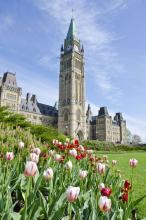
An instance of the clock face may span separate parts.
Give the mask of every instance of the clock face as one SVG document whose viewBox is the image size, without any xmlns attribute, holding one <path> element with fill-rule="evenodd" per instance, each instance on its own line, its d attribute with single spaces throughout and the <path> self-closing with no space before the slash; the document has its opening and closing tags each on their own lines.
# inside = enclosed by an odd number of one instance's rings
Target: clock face
<svg viewBox="0 0 146 220">
<path fill-rule="evenodd" d="M 77 45 L 74 45 L 74 50 L 78 52 L 79 52 L 79 49 Z"/>
<path fill-rule="evenodd" d="M 67 46 L 67 51 L 70 51 L 72 48 L 72 46 L 70 45 Z"/>
</svg>

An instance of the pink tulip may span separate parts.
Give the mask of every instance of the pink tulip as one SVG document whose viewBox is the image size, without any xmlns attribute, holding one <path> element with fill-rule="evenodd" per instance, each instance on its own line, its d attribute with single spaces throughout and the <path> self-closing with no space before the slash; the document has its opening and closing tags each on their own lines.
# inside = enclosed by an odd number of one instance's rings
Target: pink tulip
<svg viewBox="0 0 146 220">
<path fill-rule="evenodd" d="M 14 153 L 12 152 L 7 152 L 6 155 L 6 160 L 13 160 L 14 158 Z"/>
<path fill-rule="evenodd" d="M 18 145 L 19 147 L 19 149 L 23 149 L 25 145 L 24 142 L 20 141 Z"/>
<path fill-rule="evenodd" d="M 71 149 L 73 150 L 69 150 L 69 154 L 74 157 L 78 156 L 77 155 L 77 152 L 75 148 Z"/>
<path fill-rule="evenodd" d="M 98 204 L 100 211 L 105 212 L 112 210 L 111 209 L 111 199 L 107 199 L 109 198 L 105 196 L 101 196 L 99 199 Z"/>
<path fill-rule="evenodd" d="M 27 176 L 35 176 L 38 170 L 38 168 L 35 162 L 29 161 L 27 161 L 25 166 L 24 175 Z"/>
<path fill-rule="evenodd" d="M 40 155 L 41 151 L 40 148 L 34 148 L 33 150 L 33 154 L 34 153 L 38 155 Z"/>
<path fill-rule="evenodd" d="M 39 159 L 39 156 L 35 153 L 30 153 L 30 157 L 29 157 L 31 161 L 34 161 L 32 162 L 38 163 Z"/>
<path fill-rule="evenodd" d="M 69 161 L 65 164 L 65 168 L 69 170 L 72 170 L 72 166 L 73 166 L 71 161 Z"/>
<path fill-rule="evenodd" d="M 117 160 L 112 160 L 112 164 L 113 166 L 117 164 Z"/>
<path fill-rule="evenodd" d="M 54 160 L 57 161 L 61 161 L 62 157 L 61 155 L 57 154 L 54 155 Z"/>
<path fill-rule="evenodd" d="M 86 170 L 80 170 L 79 175 L 81 179 L 85 179 L 87 177 L 88 171 Z"/>
<path fill-rule="evenodd" d="M 52 168 L 49 167 L 48 169 L 44 171 L 43 175 L 46 180 L 50 180 L 53 179 L 53 172 Z"/>
<path fill-rule="evenodd" d="M 78 187 L 69 186 L 66 192 L 67 194 L 67 199 L 69 202 L 73 202 L 78 198 L 80 190 L 80 188 Z"/>
<path fill-rule="evenodd" d="M 85 149 L 84 148 L 82 145 L 78 145 L 80 146 L 77 148 L 79 151 L 84 152 Z"/>
<path fill-rule="evenodd" d="M 133 168 L 137 166 L 138 160 L 134 159 L 130 159 L 129 162 L 130 166 Z"/>
<path fill-rule="evenodd" d="M 105 173 L 105 168 L 106 168 L 105 164 L 99 163 L 97 165 L 97 171 L 100 175 L 101 174 Z"/>
</svg>

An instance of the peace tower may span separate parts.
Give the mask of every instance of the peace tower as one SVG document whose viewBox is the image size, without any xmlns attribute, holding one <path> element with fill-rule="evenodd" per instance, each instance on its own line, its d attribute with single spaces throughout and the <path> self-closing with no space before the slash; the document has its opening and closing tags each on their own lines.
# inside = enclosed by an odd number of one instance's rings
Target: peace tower
<svg viewBox="0 0 146 220">
<path fill-rule="evenodd" d="M 82 139 L 86 139 L 86 125 L 85 102 L 85 87 L 84 64 L 84 50 L 83 46 L 77 36 L 74 19 L 72 17 L 66 38 L 63 45 L 61 47 L 60 64 L 59 87 L 59 95 L 58 118 L 58 127 L 59 131 L 69 135 L 74 138 Z"/>
</svg>

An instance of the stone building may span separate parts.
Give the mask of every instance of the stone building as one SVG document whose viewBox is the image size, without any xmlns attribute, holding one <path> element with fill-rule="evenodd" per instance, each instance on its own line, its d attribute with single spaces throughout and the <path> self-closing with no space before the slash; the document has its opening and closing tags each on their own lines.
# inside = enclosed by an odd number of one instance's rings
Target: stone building
<svg viewBox="0 0 146 220">
<path fill-rule="evenodd" d="M 22 114 L 26 116 L 27 120 L 35 124 L 43 124 L 57 126 L 58 116 L 58 112 L 56 108 L 48 105 L 44 104 L 38 102 L 37 99 L 36 95 L 32 95 L 32 96 L 28 93 L 27 92 L 26 98 L 21 98 L 22 90 L 21 88 L 17 86 L 16 75 L 16 74 L 10 72 L 6 72 L 0 79 L 0 106 L 7 106 L 10 110 L 15 111 Z"/>
<path fill-rule="evenodd" d="M 93 135 L 89 138 L 96 140 L 105 141 L 116 143 L 126 143 L 126 122 L 123 118 L 122 114 L 120 113 L 116 113 L 116 116 L 115 114 L 114 119 L 112 119 L 112 115 L 111 117 L 108 112 L 107 107 L 101 107 L 99 110 L 99 111 L 97 116 L 93 116 L 92 118 L 91 125 L 92 123 L 91 130 L 91 135 Z"/>
<path fill-rule="evenodd" d="M 15 111 L 19 111 L 19 108 L 21 100 L 20 97 L 21 97 L 22 89 L 19 87 L 18 86 L 16 80 L 16 74 L 14 73 L 7 72 L 5 73 L 4 73 L 3 77 L 0 78 L 0 106 L 8 106 L 11 110 Z"/>
<path fill-rule="evenodd" d="M 0 106 L 8 106 L 12 110 L 20 113 L 26 116 L 27 120 L 31 121 L 32 123 L 39 124 L 43 124 L 56 126 L 60 132 L 81 140 L 90 139 L 103 141 L 107 141 L 115 143 L 126 143 L 126 122 L 123 118 L 121 113 L 116 113 L 115 117 L 113 118 L 110 116 L 106 107 L 101 107 L 99 111 L 97 116 L 93 116 L 90 105 L 88 105 L 87 111 L 85 105 L 85 84 L 84 61 L 84 50 L 83 46 L 77 36 L 74 19 L 72 17 L 70 24 L 67 35 L 61 48 L 60 55 L 60 63 L 59 86 L 59 98 L 58 111 L 56 107 L 51 106 L 38 102 L 35 94 L 31 96 L 28 92 L 25 98 L 21 98 L 22 90 L 17 84 L 16 79 L 16 74 L 8 72 L 4 73 L 3 77 L 0 78 Z"/>
<path fill-rule="evenodd" d="M 85 92 L 84 65 L 84 51 L 83 46 L 80 41 L 77 37 L 74 20 L 72 17 L 70 24 L 66 39 L 65 38 L 64 43 L 61 47 L 60 64 L 59 87 L 59 96 L 58 119 L 58 127 L 59 131 L 63 132 L 70 135 L 75 138 L 75 137 L 81 139 L 86 139 L 87 135 L 86 130 L 86 124 L 85 101 Z"/>
</svg>

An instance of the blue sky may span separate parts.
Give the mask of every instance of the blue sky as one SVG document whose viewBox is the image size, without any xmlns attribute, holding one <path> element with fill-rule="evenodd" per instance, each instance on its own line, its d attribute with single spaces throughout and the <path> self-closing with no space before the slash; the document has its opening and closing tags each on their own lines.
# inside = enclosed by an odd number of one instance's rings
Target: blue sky
<svg viewBox="0 0 146 220">
<path fill-rule="evenodd" d="M 7 70 L 16 72 L 18 84 L 23 88 L 23 97 L 27 91 L 37 94 L 38 101 L 48 104 L 53 105 L 58 98 L 58 84 L 60 47 L 66 35 L 72 14 L 72 8 L 75 9 L 74 15 L 76 23 L 78 36 L 84 44 L 85 54 L 86 95 L 86 101 L 91 104 L 93 113 L 97 115 L 99 106 L 107 106 L 112 115 L 116 112 L 123 112 L 123 115 L 127 121 L 127 126 L 132 132 L 139 134 L 146 142 L 146 103 L 145 99 L 146 93 L 146 30 L 145 26 L 146 16 L 146 0 L 76 0 L 78 1 L 69 0 L 0 0 L 0 76 Z"/>
</svg>

